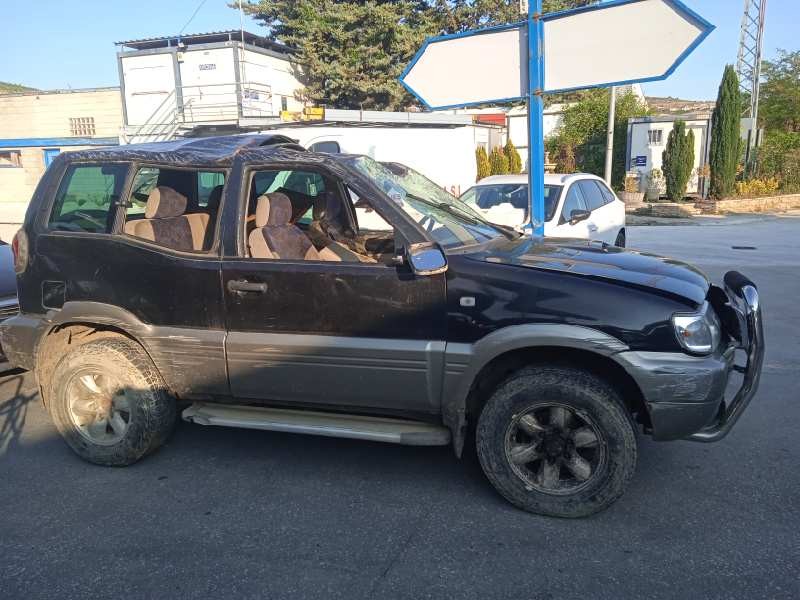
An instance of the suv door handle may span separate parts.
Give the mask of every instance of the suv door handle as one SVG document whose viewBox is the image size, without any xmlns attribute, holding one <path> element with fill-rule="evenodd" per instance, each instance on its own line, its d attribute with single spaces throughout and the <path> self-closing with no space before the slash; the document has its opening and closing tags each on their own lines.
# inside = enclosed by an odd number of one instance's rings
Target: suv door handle
<svg viewBox="0 0 800 600">
<path fill-rule="evenodd" d="M 598 230 L 598 226 L 597 225 L 593 223 L 589 223 L 588 226 L 588 230 L 592 232 L 596 232 Z"/>
<path fill-rule="evenodd" d="M 227 284 L 227 288 L 230 292 L 237 293 L 266 293 L 268 288 L 267 283 L 262 283 L 250 282 L 246 280 L 229 280 Z"/>
</svg>

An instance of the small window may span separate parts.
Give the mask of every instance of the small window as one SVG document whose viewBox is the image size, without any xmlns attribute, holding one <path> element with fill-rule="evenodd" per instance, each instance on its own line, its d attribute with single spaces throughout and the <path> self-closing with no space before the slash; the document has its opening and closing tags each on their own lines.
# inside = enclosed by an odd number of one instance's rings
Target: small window
<svg viewBox="0 0 800 600">
<path fill-rule="evenodd" d="M 94 117 L 80 117 L 76 118 L 70 118 L 70 132 L 71 136 L 80 137 L 93 137 L 96 133 Z"/>
<path fill-rule="evenodd" d="M 599 187 L 594 180 L 582 180 L 578 182 L 584 199 L 587 205 L 588 210 L 593 211 L 598 209 L 605 205 L 606 201 Z"/>
<path fill-rule="evenodd" d="M 587 210 L 587 205 L 578 184 L 574 183 L 569 189 L 566 196 L 562 210 L 561 219 L 561 223 L 569 222 L 571 218 L 571 214 L 573 210 Z"/>
<path fill-rule="evenodd" d="M 337 154 L 341 153 L 341 151 L 339 143 L 335 141 L 321 141 L 313 144 L 308 148 L 312 152 L 326 153 L 333 154 Z"/>
<path fill-rule="evenodd" d="M 287 111 L 288 109 L 288 101 L 286 96 L 281 96 L 281 110 L 283 111 Z"/>
<path fill-rule="evenodd" d="M 312 198 L 316 197 L 325 191 L 325 185 L 322 176 L 316 173 L 296 170 L 285 170 L 281 171 L 261 171 L 255 174 L 253 182 L 256 198 L 266 193 L 292 191 Z"/>
<path fill-rule="evenodd" d="M 648 141 L 649 145 L 654 146 L 658 146 L 663 144 L 663 129 L 656 129 L 652 130 L 648 130 Z"/>
<path fill-rule="evenodd" d="M 152 167 L 143 167 L 136 173 L 127 205 L 124 233 L 165 247 L 188 252 L 205 252 L 213 247 L 218 212 L 226 175 L 222 172 Z M 147 218 L 147 208 L 150 201 L 159 203 L 162 207 Z"/>
<path fill-rule="evenodd" d="M 128 169 L 127 164 L 109 164 L 103 165 L 74 165 L 69 167 L 60 185 L 48 224 L 49 228 L 53 230 L 98 233 L 107 233 L 111 231 L 118 203 Z"/>
<path fill-rule="evenodd" d="M 612 191 L 609 189 L 605 183 L 595 180 L 595 182 L 600 189 L 606 204 L 613 202 L 616 198 Z"/>
<path fill-rule="evenodd" d="M 5 151 L 0 151 L 0 168 L 18 168 L 22 167 L 21 158 L 21 150 L 7 150 Z"/>
<path fill-rule="evenodd" d="M 394 231 L 393 226 L 386 221 L 382 216 L 373 209 L 370 203 L 362 199 L 353 191 L 348 188 L 348 192 L 355 210 L 358 225 L 360 232 L 379 232 Z"/>
<path fill-rule="evenodd" d="M 225 177 L 224 173 L 216 172 L 201 172 L 198 173 L 198 205 L 201 207 L 208 207 L 210 201 L 214 208 L 218 208 L 220 199 L 220 195 L 225 182 Z"/>
</svg>

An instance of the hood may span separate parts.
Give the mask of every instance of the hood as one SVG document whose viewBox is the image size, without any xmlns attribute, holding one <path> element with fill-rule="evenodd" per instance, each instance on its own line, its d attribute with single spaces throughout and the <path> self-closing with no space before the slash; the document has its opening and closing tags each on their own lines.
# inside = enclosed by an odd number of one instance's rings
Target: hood
<svg viewBox="0 0 800 600">
<path fill-rule="evenodd" d="M 609 246 L 602 243 L 583 240 L 551 238 L 537 239 L 524 237 L 513 240 L 499 239 L 482 246 L 479 250 L 464 252 L 468 258 L 496 264 L 507 264 L 529 268 L 560 272 L 581 276 L 612 281 L 636 287 L 657 290 L 668 295 L 677 296 L 699 305 L 705 301 L 710 283 L 705 275 L 695 267 L 674 259 L 646 253 Z"/>
</svg>

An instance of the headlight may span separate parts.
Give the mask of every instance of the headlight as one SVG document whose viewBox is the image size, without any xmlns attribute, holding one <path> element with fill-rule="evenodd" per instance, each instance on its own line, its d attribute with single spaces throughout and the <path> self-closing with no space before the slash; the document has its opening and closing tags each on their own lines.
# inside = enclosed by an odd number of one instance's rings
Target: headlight
<svg viewBox="0 0 800 600">
<path fill-rule="evenodd" d="M 695 354 L 709 354 L 719 345 L 721 337 L 721 327 L 719 319 L 713 309 L 706 303 L 700 313 L 686 314 L 682 313 L 673 315 L 672 320 L 676 335 L 681 345 L 689 352 Z"/>
</svg>

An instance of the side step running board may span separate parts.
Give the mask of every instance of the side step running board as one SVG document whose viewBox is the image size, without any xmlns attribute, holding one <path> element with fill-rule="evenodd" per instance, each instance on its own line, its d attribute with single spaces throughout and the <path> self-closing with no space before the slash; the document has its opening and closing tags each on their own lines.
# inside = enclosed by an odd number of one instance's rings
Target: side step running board
<svg viewBox="0 0 800 600">
<path fill-rule="evenodd" d="M 428 446 L 447 445 L 450 441 L 450 431 L 444 427 L 415 421 L 354 415 L 247 406 L 200 403 L 195 403 L 183 411 L 182 418 L 186 421 L 199 424 L 297 433 L 366 440 L 416 446 Z"/>
</svg>

